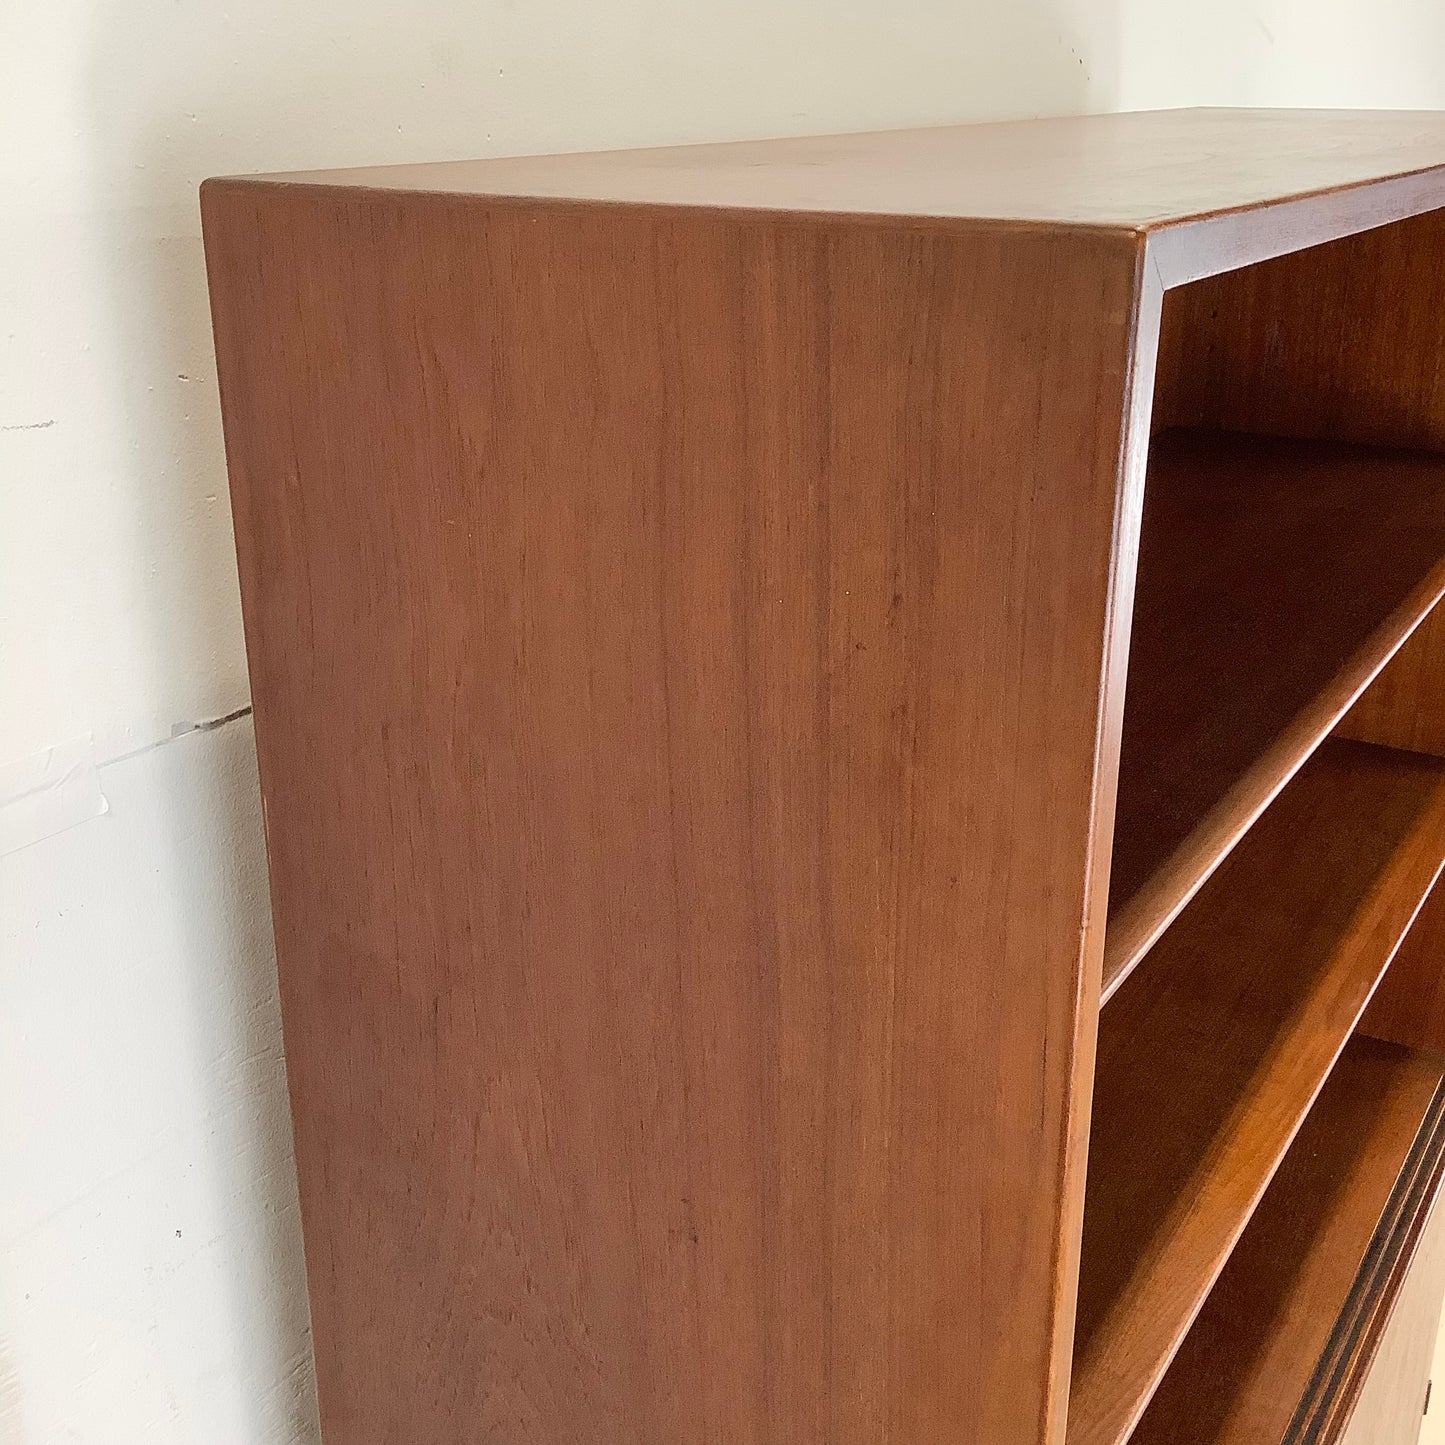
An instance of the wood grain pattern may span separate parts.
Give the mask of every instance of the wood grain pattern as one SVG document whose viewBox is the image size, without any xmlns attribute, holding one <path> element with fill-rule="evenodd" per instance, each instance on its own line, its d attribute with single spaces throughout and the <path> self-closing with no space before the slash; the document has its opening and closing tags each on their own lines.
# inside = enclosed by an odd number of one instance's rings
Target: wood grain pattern
<svg viewBox="0 0 1445 1445">
<path fill-rule="evenodd" d="M 1362 1032 L 1415 1048 L 1445 1053 L 1445 958 L 1440 944 L 1445 935 L 1445 888 L 1431 894 L 1359 1025 Z"/>
<path fill-rule="evenodd" d="M 1401 649 L 1340 722 L 1335 734 L 1445 757 L 1445 615 L 1438 607 Z M 1417 1048 L 1445 1053 L 1445 891 L 1437 891 L 1427 902 L 1360 1024 L 1362 1032 Z"/>
<path fill-rule="evenodd" d="M 1347 1046 L 1132 1437 L 1132 1445 L 1323 1445 L 1337 1438 L 1363 1385 L 1368 1390 L 1379 1336 L 1404 1288 L 1424 1296 L 1435 1287 L 1433 1252 L 1414 1256 L 1415 1242 L 1438 1187 L 1442 1160 L 1440 1063 L 1397 1046 L 1358 1037 Z M 1407 1445 L 1407 1440 L 1366 1435 L 1357 1445 Z M 1403 1173 L 1407 1188 L 1394 1192 Z"/>
<path fill-rule="evenodd" d="M 1103 990 L 1105 1000 L 1445 590 L 1445 459 L 1429 454 L 1208 432 L 1169 432 L 1158 437 L 1151 452 L 1141 539 L 1119 776 Z"/>
<path fill-rule="evenodd" d="M 1445 612 L 1436 609 L 1413 634 L 1335 728 L 1336 735 L 1445 757 Z"/>
<path fill-rule="evenodd" d="M 1154 426 L 1203 426 L 1445 451 L 1445 213 L 1438 211 L 1167 292 L 1162 315 L 1154 416 Z M 1335 728 L 1338 735 L 1445 755 L 1445 615 L 1436 611 L 1410 638 Z M 1422 1047 L 1445 1049 L 1445 1009 L 1439 960 L 1445 959 L 1445 903 L 1435 902 L 1423 913 L 1364 1022 L 1364 1029 Z"/>
<path fill-rule="evenodd" d="M 1070 1445 L 1106 1439 L 1142 1404 L 1320 1083 L 1442 852 L 1437 760 L 1320 740 L 1437 598 L 1445 579 L 1442 343 L 1445 116 L 1192 112 L 208 182 L 203 211 L 253 687 L 323 1423 L 330 1445 L 807 1445 L 1062 1445 L 1076 1352 Z M 1436 738 L 1445 628 L 1428 625 L 1340 729 L 1411 747 Z M 1089 1128 L 1099 1003 L 1174 918 L 1155 954 L 1103 1011 L 1098 1130 Z M 1143 520 L 1150 414 L 1215 435 L 1158 443 Z M 1398 976 L 1416 1020 L 1426 988 L 1413 961 Z M 1165 1147 L 1138 1152 L 1141 1119 L 1165 1132 Z"/>
<path fill-rule="evenodd" d="M 1445 308 L 1445 210 L 1424 215 L 1167 291 L 1161 325 L 1154 417 L 1155 427 L 1198 427 L 1445 451 L 1445 370 L 1441 370 L 1442 312 Z"/>
<path fill-rule="evenodd" d="M 254 693 L 323 1426 L 333 1442 L 919 1445 L 1030 1445 L 1061 1438 L 1098 980 L 1109 801 L 1119 719 L 1105 677 L 1124 510 L 1139 289 L 1136 239 L 509 203 L 224 183 L 205 189 L 204 218 Z"/>
<path fill-rule="evenodd" d="M 1445 762 L 1355 743 L 1329 742 L 1299 773 L 1103 1011 L 1100 1024 L 1069 1425 L 1069 1445 L 1117 1445 L 1128 1437 L 1445 859 Z"/>
<path fill-rule="evenodd" d="M 997 220 L 1066 226 L 1096 226 L 1150 234 L 1156 260 L 1170 286 L 1203 267 L 1234 266 L 1445 204 L 1445 118 L 1440 113 L 1184 109 L 843 135 L 787 138 L 575 155 L 486 159 L 289 174 L 266 179 L 292 184 L 482 195 L 864 215 Z"/>
</svg>

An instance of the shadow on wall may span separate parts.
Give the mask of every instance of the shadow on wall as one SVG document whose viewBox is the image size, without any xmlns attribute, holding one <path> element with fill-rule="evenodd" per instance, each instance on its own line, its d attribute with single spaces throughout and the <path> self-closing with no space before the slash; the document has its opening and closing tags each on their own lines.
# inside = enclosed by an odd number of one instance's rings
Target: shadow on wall
<svg viewBox="0 0 1445 1445">
<path fill-rule="evenodd" d="M 143 0 L 121 8 L 97 3 L 85 84 L 91 152 L 96 293 L 109 313 L 95 317 L 95 359 L 119 431 L 110 444 L 136 527 L 133 583 L 161 677 L 206 673 L 220 680 L 217 712 L 237 707 L 244 668 L 196 195 L 204 176 L 236 172 L 825 132 L 1112 109 L 1117 89 L 1116 7 L 1080 4 L 841 0 L 788 5 L 752 0 L 726 7 L 661 5 L 652 0 L 566 0 L 545 8 L 503 0 L 480 6 L 445 0 L 404 8 L 369 0 L 299 7 L 270 0 L 246 6 Z M 195 958 L 191 1038 L 177 1043 L 213 1057 L 214 1110 L 243 1112 L 250 1145 L 215 1163 L 239 1211 L 256 1216 L 272 1260 L 230 1279 L 236 1371 L 254 1393 L 253 1442 L 316 1438 L 289 1136 L 277 1134 L 264 1092 L 279 1088 L 279 1065 L 264 1079 L 245 1075 L 244 1059 L 280 1043 L 266 894 L 253 870 L 262 844 L 250 765 L 218 773 L 204 798 L 175 803 L 171 842 L 182 877 L 198 804 L 222 820 L 232 884 L 175 903 Z M 232 940 L 223 984 L 209 971 L 217 936 Z"/>
</svg>

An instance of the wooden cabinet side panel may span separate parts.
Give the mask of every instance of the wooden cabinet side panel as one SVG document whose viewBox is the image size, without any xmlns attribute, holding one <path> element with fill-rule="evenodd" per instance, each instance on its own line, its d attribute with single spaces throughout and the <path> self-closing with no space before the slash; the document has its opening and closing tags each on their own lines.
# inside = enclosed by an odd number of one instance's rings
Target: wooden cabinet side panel
<svg viewBox="0 0 1445 1445">
<path fill-rule="evenodd" d="M 332 1442 L 929 1445 L 1032 1445 L 1061 1438 L 1082 1161 L 1097 998 L 1102 869 L 1086 867 L 1111 805 L 1118 688 L 1105 689 L 1138 258 L 1125 239 L 1004 232 L 212 184 L 203 207 L 255 705 L 323 1424 Z"/>
</svg>

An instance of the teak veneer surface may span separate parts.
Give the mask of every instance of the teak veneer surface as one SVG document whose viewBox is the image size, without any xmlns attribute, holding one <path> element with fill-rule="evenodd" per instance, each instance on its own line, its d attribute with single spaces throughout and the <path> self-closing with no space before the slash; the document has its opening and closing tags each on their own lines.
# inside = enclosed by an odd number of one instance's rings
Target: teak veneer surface
<svg viewBox="0 0 1445 1445">
<path fill-rule="evenodd" d="M 1131 1439 L 1133 1445 L 1324 1445 L 1339 1437 L 1412 1262 L 1415 1248 L 1438 1190 L 1441 1164 L 1439 1130 L 1441 1062 L 1394 1045 L 1358 1037 L 1348 1044 Z M 1358 1445 L 1376 1445 L 1401 1437 L 1360 1435 Z M 1407 1168 L 1423 1177 L 1410 1178 L 1392 1201 L 1397 1180 Z"/>
<path fill-rule="evenodd" d="M 1114 600 L 1117 521 L 1134 404 L 1137 250 L 1123 238 L 906 230 L 732 213 L 490 205 L 478 200 L 228 183 L 207 186 L 204 216 L 254 695 L 322 1419 L 334 1441 L 602 1445 L 947 1442 L 1029 1445 L 1062 1434 L 1098 976 L 1107 810 L 1096 811 L 1122 690 L 1105 661 L 1129 613 Z"/>
<path fill-rule="evenodd" d="M 1170 290 L 1164 295 L 1152 425 L 1205 427 L 1445 451 L 1445 371 L 1441 317 L 1445 315 L 1445 210 L 1437 210 Z M 1445 613 L 1436 608 L 1393 657 L 1336 727 L 1335 734 L 1424 752 L 1445 753 Z M 1445 900 L 1438 894 L 1426 905 L 1360 1027 L 1415 1046 L 1445 1049 L 1445 996 L 1440 959 L 1445 958 Z"/>
<path fill-rule="evenodd" d="M 1126 1439 L 1445 860 L 1445 761 L 1362 744 L 1330 741 L 1303 768 L 1103 1011 L 1099 1031 L 1069 1427 L 1069 1445 L 1116 1445 Z"/>
<path fill-rule="evenodd" d="M 1159 436 L 1151 449 L 1144 508 L 1120 762 L 1103 990 L 1105 999 L 1283 784 L 1445 591 L 1445 456 L 1207 431 L 1170 431 Z"/>
<path fill-rule="evenodd" d="M 1365 423 L 1358 439 L 1433 445 L 1436 431 L 1412 415 L 1438 392 L 1430 209 L 1445 206 L 1445 117 L 1405 114 L 1176 112 L 598 155 L 521 159 L 207 181 L 203 218 L 266 821 L 275 929 L 323 1431 L 332 1445 L 1063 1445 L 1109 878 L 1156 352 L 1165 294 L 1258 365 L 1240 396 L 1185 336 L 1166 356 L 1169 411 L 1219 426 L 1225 403 L 1270 406 L 1283 384 L 1270 317 L 1277 293 L 1368 298 L 1324 385 L 1298 407 Z M 1423 604 L 1411 511 L 1391 522 L 1343 507 L 1332 521 L 1361 533 L 1355 562 L 1309 505 L 1251 540 L 1203 525 L 1181 546 L 1238 547 L 1219 575 L 1270 602 L 1270 586 L 1224 573 L 1329 542 L 1315 570 L 1368 572 L 1367 555 L 1390 553 L 1380 578 L 1330 621 L 1364 629 L 1325 667 L 1324 621 L 1299 617 L 1301 660 L 1258 654 L 1306 698 L 1292 714 L 1254 671 L 1234 708 L 1249 732 L 1247 797 L 1229 792 L 1220 741 L 1200 724 L 1201 769 L 1119 835 L 1125 877 L 1131 848 L 1140 892 L 1181 902 L 1306 753 L 1342 687 Z M 1332 290 L 1291 268 L 1222 309 L 1184 283 L 1409 219 L 1380 250 L 1354 244 Z M 1353 479 L 1383 510 L 1419 502 L 1391 459 Z M 1294 480 L 1301 502 L 1340 491 L 1350 462 L 1323 452 Z M 1400 355 L 1388 395 L 1355 385 L 1356 358 Z M 1262 491 L 1290 487 L 1262 442 L 1244 470 Z M 1290 391 L 1315 386 L 1309 347 L 1286 347 Z M 1216 466 L 1208 481 L 1252 515 L 1246 479 Z M 1203 818 L 1230 818 L 1223 845 L 1190 852 Z M 1359 290 L 1379 254 L 1409 285 Z M 1169 713 L 1131 681 L 1136 715 Z"/>
<path fill-rule="evenodd" d="M 1442 183 L 1435 210 L 1174 288 L 1164 294 L 1153 415 L 1154 428 L 1193 427 L 1445 451 L 1445 366 L 1441 365 L 1440 315 L 1445 308 L 1445 187 Z"/>
<path fill-rule="evenodd" d="M 1437 755 L 1445 755 L 1445 689 L 1442 685 L 1441 659 L 1445 657 L 1445 611 L 1437 607 L 1412 635 L 1336 729 L 1336 734 Z"/>
<path fill-rule="evenodd" d="M 1416 1048 L 1445 1053 L 1445 970 L 1442 966 L 1440 939 L 1445 936 L 1445 889 L 1436 889 L 1427 900 L 1415 925 L 1405 940 L 1381 989 L 1376 993 L 1360 1024 L 1361 1031 Z"/>
<path fill-rule="evenodd" d="M 642 204 L 1019 221 L 1143 229 L 1445 167 L 1445 116 L 1432 112 L 1273 111 L 1181 109 L 1026 121 L 548 156 L 514 157 L 292 173 L 260 178 L 287 183 Z"/>
</svg>

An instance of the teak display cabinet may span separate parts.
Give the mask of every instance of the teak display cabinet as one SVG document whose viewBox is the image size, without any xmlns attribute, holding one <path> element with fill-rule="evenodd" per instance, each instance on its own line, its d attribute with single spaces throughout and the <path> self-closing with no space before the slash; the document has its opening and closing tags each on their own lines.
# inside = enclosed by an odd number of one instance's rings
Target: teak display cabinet
<svg viewBox="0 0 1445 1445">
<path fill-rule="evenodd" d="M 1445 1271 L 1445 1228 L 1431 1214 L 1445 1159 L 1445 902 L 1428 901 L 1445 844 L 1445 432 L 1445 117 L 1398 113 L 1174 112 L 856 136 L 208 181 L 203 214 L 252 679 L 323 1430 L 334 1445 L 837 1445 L 1408 1444 L 1418 1428 Z"/>
</svg>

